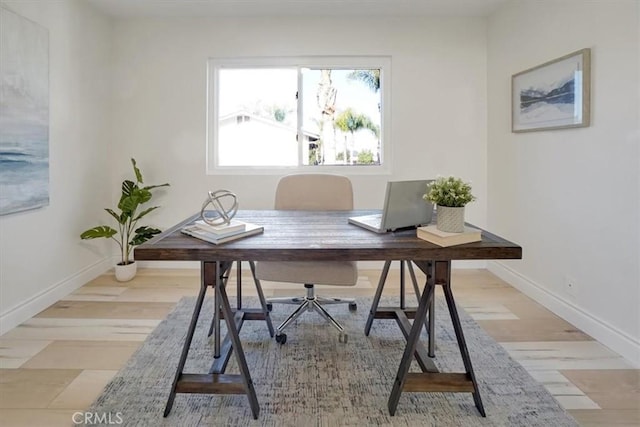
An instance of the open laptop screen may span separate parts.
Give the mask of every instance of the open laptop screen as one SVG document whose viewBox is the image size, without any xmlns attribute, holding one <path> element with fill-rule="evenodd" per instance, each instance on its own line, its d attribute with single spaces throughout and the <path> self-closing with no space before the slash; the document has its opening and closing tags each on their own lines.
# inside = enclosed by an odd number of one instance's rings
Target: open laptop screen
<svg viewBox="0 0 640 427">
<path fill-rule="evenodd" d="M 432 180 L 414 180 L 412 181 L 397 181 L 388 183 L 382 217 L 382 228 L 386 230 L 391 230 L 422 225 L 430 223 L 433 211 L 433 206 L 431 202 L 425 201 L 422 197 L 426 193 L 428 184 Z"/>
<path fill-rule="evenodd" d="M 391 181 L 387 183 L 384 204 L 381 214 L 362 216 L 349 218 L 350 223 L 357 225 L 376 232 L 381 233 L 402 228 L 413 227 L 430 223 L 432 218 L 433 206 L 430 202 L 423 200 L 422 197 L 426 192 L 428 183 L 433 180 L 416 180 L 412 181 Z"/>
</svg>

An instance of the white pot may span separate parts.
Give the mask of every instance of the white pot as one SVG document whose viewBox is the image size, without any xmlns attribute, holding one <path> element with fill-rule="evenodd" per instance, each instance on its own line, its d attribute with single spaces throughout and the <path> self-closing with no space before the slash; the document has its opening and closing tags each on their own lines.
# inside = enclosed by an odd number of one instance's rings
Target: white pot
<svg viewBox="0 0 640 427">
<path fill-rule="evenodd" d="M 464 231 L 464 207 L 449 207 L 437 205 L 437 229 L 446 232 L 453 232 L 458 233 Z"/>
<path fill-rule="evenodd" d="M 125 265 L 117 264 L 115 267 L 115 276 L 117 281 L 121 282 L 125 282 L 129 281 L 135 277 L 137 270 L 137 264 L 135 261 Z"/>
</svg>

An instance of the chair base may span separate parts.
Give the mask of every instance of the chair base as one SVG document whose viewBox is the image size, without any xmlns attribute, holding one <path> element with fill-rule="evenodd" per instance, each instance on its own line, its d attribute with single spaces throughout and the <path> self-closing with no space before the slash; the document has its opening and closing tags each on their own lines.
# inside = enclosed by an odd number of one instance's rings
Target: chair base
<svg viewBox="0 0 640 427">
<path fill-rule="evenodd" d="M 304 284 L 308 294 L 304 297 L 296 297 L 274 298 L 267 299 L 267 304 L 269 308 L 273 303 L 290 304 L 294 304 L 299 306 L 276 328 L 276 341 L 282 344 L 286 343 L 286 335 L 282 332 L 305 311 L 315 311 L 336 328 L 340 333 L 339 341 L 347 343 L 347 334 L 344 333 L 344 328 L 321 306 L 325 304 L 349 304 L 350 310 L 355 310 L 357 306 L 354 299 L 335 298 L 315 296 L 313 284 Z"/>
</svg>

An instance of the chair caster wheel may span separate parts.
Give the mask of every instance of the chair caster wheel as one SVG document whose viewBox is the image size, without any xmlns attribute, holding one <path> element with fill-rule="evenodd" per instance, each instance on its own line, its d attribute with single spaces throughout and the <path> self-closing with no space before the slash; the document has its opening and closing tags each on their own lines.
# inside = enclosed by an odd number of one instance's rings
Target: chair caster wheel
<svg viewBox="0 0 640 427">
<path fill-rule="evenodd" d="M 281 344 L 281 345 L 285 344 L 287 339 L 287 335 L 283 333 L 278 333 L 280 334 L 276 334 L 275 338 L 277 343 Z"/>
<path fill-rule="evenodd" d="M 339 338 L 339 342 L 345 344 L 347 343 L 348 339 L 348 335 L 345 333 L 340 333 Z"/>
<path fill-rule="evenodd" d="M 273 307 L 272 303 L 267 303 L 266 306 L 267 310 L 270 312 L 272 311 Z"/>
<path fill-rule="evenodd" d="M 357 304 L 354 302 L 350 303 L 349 304 L 349 310 L 352 311 L 356 311 L 357 309 Z"/>
</svg>

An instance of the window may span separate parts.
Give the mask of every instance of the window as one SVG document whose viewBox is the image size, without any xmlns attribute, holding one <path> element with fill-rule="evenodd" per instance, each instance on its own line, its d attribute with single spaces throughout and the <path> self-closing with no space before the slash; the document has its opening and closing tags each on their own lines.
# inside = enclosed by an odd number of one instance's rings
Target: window
<svg viewBox="0 0 640 427">
<path fill-rule="evenodd" d="M 315 57 L 305 58 L 211 59 L 208 65 L 207 158 L 208 171 L 213 173 L 277 171 L 284 168 L 302 170 L 350 167 L 350 171 L 380 172 L 388 161 L 387 132 L 388 128 L 385 104 L 388 98 L 388 78 L 390 59 L 382 57 Z"/>
</svg>

